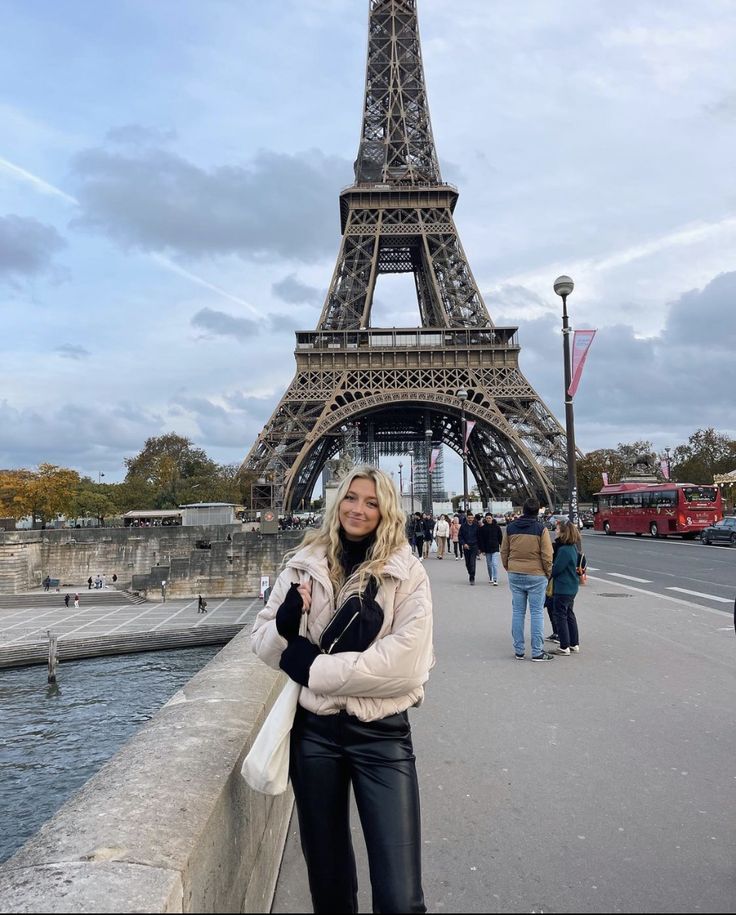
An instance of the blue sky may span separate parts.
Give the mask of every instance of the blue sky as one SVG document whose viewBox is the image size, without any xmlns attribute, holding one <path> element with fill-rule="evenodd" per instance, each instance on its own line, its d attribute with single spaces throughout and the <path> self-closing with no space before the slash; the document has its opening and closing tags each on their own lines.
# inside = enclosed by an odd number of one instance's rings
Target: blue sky
<svg viewBox="0 0 736 915">
<path fill-rule="evenodd" d="M 360 128 L 367 36 L 367 0 L 155 0 L 0 2 L 0 309 L 0 467 L 34 466 L 46 460 L 116 481 L 147 437 L 171 430 L 187 436 L 219 462 L 241 462 L 294 374 L 293 331 L 315 327 L 340 243 L 338 192 L 351 181 Z M 736 168 L 736 6 L 729 0 L 603 3 L 580 0 L 419 0 L 419 14 L 433 128 L 444 178 L 461 189 L 455 222 L 494 323 L 520 325 L 521 368 L 552 411 L 563 418 L 560 301 L 551 289 L 556 275 L 569 273 L 577 285 L 568 303 L 573 326 L 598 328 L 575 403 L 577 441 L 583 451 L 648 438 L 658 449 L 679 444 L 698 428 L 711 426 L 736 438 Z M 380 278 L 373 324 L 413 325 L 419 320 L 413 288 L 404 278 Z M 449 459 L 448 482 L 458 488 L 457 461 Z"/>
</svg>

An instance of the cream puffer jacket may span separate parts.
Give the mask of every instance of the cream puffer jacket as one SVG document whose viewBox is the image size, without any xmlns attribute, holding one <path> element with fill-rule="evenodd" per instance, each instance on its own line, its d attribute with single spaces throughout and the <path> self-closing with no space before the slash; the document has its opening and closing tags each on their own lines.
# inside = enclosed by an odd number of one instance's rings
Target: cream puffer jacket
<svg viewBox="0 0 736 915">
<path fill-rule="evenodd" d="M 383 624 L 375 641 L 363 652 L 321 653 L 310 667 L 309 685 L 301 690 L 300 705 L 317 714 L 334 714 L 343 709 L 363 721 L 377 720 L 421 704 L 430 669 L 434 663 L 432 636 L 432 604 L 429 583 L 424 568 L 407 544 L 390 557 L 384 568 L 383 582 L 375 598 L 384 612 Z M 272 668 L 278 669 L 281 655 L 287 644 L 276 628 L 275 615 L 292 583 L 305 580 L 307 576 L 312 579 L 312 602 L 308 620 L 307 638 L 316 644 L 346 595 L 340 594 L 336 603 L 323 547 L 308 546 L 296 553 L 279 576 L 266 605 L 256 618 L 251 635 L 251 647 L 255 654 Z"/>
</svg>

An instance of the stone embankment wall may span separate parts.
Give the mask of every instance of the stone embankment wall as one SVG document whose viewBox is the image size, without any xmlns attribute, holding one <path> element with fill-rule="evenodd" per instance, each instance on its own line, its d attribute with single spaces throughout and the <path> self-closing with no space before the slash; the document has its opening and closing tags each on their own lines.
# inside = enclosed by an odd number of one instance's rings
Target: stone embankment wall
<svg viewBox="0 0 736 915">
<path fill-rule="evenodd" d="M 73 529 L 0 532 L 0 593 L 18 593 L 40 587 L 45 575 L 61 580 L 61 587 L 76 588 L 84 587 L 88 576 L 104 575 L 110 585 L 113 573 L 118 576 L 117 587 L 160 588 L 161 579 L 167 580 L 167 594 L 171 597 L 190 597 L 200 593 L 211 597 L 258 595 L 261 575 L 268 575 L 273 584 L 285 552 L 298 544 L 303 534 L 295 531 L 263 536 L 260 532 L 244 531 L 242 524 L 213 526 L 164 526 L 148 528 Z"/>
<path fill-rule="evenodd" d="M 241 763 L 283 683 L 283 675 L 267 668 L 250 651 L 246 632 L 234 639 L 148 722 L 22 849 L 0 867 L 0 909 L 10 912 L 175 912 L 218 913 L 270 911 L 293 802 L 292 792 L 273 798 L 253 793 L 240 776 Z"/>
</svg>

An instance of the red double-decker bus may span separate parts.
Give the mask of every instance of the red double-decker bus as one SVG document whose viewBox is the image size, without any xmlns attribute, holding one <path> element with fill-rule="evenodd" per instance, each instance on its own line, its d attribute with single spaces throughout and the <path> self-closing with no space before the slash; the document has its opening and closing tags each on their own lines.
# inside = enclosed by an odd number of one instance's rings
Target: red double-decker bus
<svg viewBox="0 0 736 915">
<path fill-rule="evenodd" d="M 655 538 L 678 535 L 691 540 L 701 531 L 723 517 L 723 508 L 720 490 L 716 486 L 681 483 L 645 484 L 630 482 L 623 482 L 606 486 L 594 496 L 594 529 L 610 535 L 618 533 L 633 533 L 639 536 L 646 532 Z"/>
</svg>

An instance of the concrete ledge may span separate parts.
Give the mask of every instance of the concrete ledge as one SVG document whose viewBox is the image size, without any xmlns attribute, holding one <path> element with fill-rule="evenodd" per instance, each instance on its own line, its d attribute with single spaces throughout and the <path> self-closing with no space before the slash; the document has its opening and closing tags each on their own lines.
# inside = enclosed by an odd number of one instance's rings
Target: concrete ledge
<svg viewBox="0 0 736 915">
<path fill-rule="evenodd" d="M 0 912 L 269 912 L 293 803 L 291 792 L 273 799 L 251 792 L 240 775 L 241 762 L 283 683 L 282 676 L 264 666 L 249 650 L 247 633 L 240 634 L 168 702 L 31 840 L 0 868 Z"/>
</svg>

